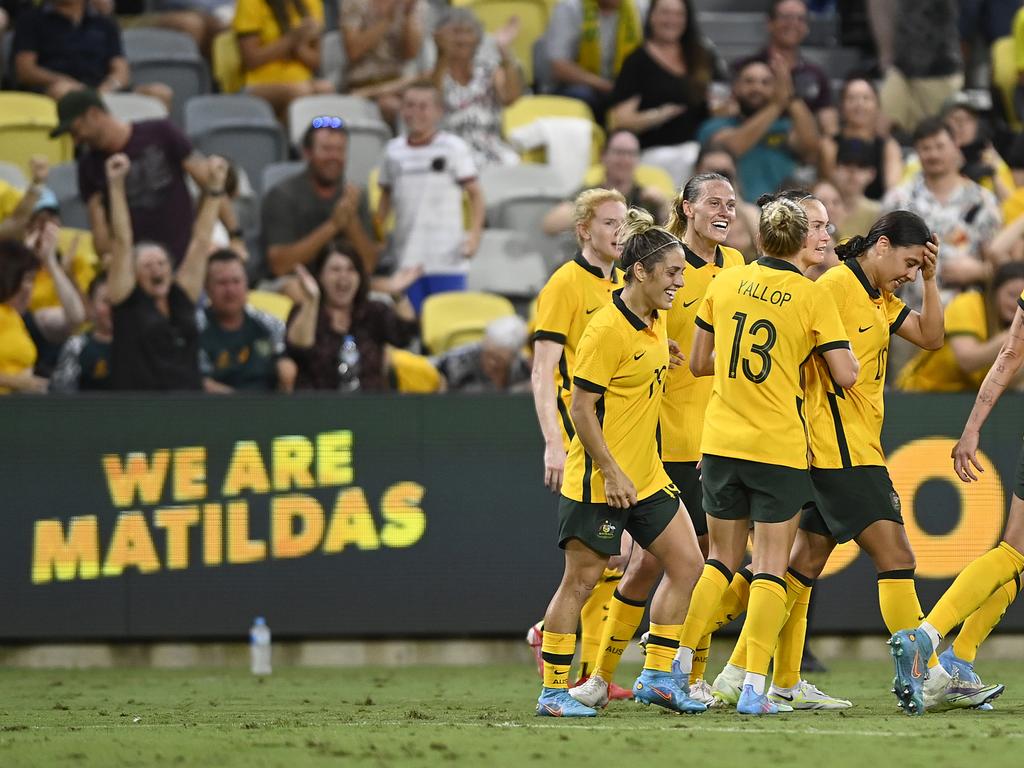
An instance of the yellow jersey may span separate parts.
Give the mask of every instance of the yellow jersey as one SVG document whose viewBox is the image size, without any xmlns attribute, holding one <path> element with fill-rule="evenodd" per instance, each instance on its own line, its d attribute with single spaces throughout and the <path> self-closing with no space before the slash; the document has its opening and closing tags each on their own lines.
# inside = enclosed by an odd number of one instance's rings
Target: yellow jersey
<svg viewBox="0 0 1024 768">
<path fill-rule="evenodd" d="M 260 43 L 265 45 L 279 40 L 282 36 L 282 32 L 266 0 L 238 0 L 232 26 L 238 36 L 253 34 L 258 36 Z M 246 85 L 295 83 L 310 81 L 316 74 L 295 57 L 286 60 L 272 60 L 244 73 Z M 305 6 L 310 18 L 322 25 L 324 16 L 323 5 L 317 2 L 306 2 Z M 293 28 L 299 26 L 303 19 L 292 3 L 285 3 L 290 24 Z"/>
<path fill-rule="evenodd" d="M 639 501 L 672 484 L 659 456 L 659 417 L 668 367 L 667 331 L 664 314 L 656 312 L 650 327 L 628 308 L 617 290 L 611 303 L 597 312 L 584 332 L 577 349 L 577 363 L 573 379 L 574 387 L 601 395 L 596 407 L 596 414 L 609 450 L 616 463 L 635 485 Z M 579 438 L 574 436 L 566 460 L 561 493 L 567 498 L 586 503 L 606 503 L 603 474 L 586 452 Z"/>
<path fill-rule="evenodd" d="M 621 287 L 623 272 L 614 266 L 609 277 L 605 277 L 601 269 L 590 264 L 579 252 L 575 257 L 553 273 L 538 296 L 534 324 L 533 340 L 553 341 L 564 346 L 555 374 L 557 402 L 563 436 L 563 445 L 567 449 L 575 433 L 569 415 L 572 380 L 578 345 L 585 329 L 598 310 L 610 303 L 613 291 Z"/>
<path fill-rule="evenodd" d="M 695 321 L 698 326 L 714 334 L 715 367 L 712 393 L 707 410 L 700 449 L 703 453 L 801 469 L 807 469 L 807 442 L 801 415 L 802 395 L 801 369 L 809 355 L 851 346 L 834 302 L 829 294 L 803 275 L 791 262 L 764 256 L 749 265 L 724 271 L 710 286 Z"/>
<path fill-rule="evenodd" d="M 901 390 L 921 392 L 952 392 L 978 390 L 987 372 L 987 368 L 967 374 L 958 364 L 952 349 L 948 343 L 935 351 L 921 350 L 906 364 L 897 377 L 896 386 Z M 972 336 L 983 342 L 989 339 L 989 331 L 984 293 L 976 291 L 969 291 L 955 296 L 944 309 L 945 336 L 947 340 L 956 336 Z"/>
<path fill-rule="evenodd" d="M 668 462 L 697 462 L 700 457 L 700 444 L 705 415 L 712 388 L 711 377 L 695 378 L 685 364 L 670 370 L 661 412 L 662 458 Z M 733 248 L 718 246 L 713 262 L 707 262 L 684 245 L 683 249 L 687 265 L 684 285 L 677 293 L 672 307 L 667 313 L 667 336 L 678 343 L 684 356 L 689 357 L 695 329 L 694 318 L 711 282 L 721 270 L 744 265 L 745 261 L 741 252 Z"/>
<path fill-rule="evenodd" d="M 889 291 L 880 292 L 872 286 L 857 259 L 850 259 L 821 275 L 816 284 L 830 294 L 837 307 L 853 352 L 861 365 L 855 387 L 845 390 L 834 385 L 823 358 L 813 356 L 808 362 L 805 385 L 805 414 L 810 440 L 813 467 L 827 469 L 869 465 L 884 466 L 885 460 L 880 438 L 884 414 L 884 391 L 890 335 L 896 332 L 910 314 L 910 309 Z"/>
<path fill-rule="evenodd" d="M 14 375 L 33 371 L 37 357 L 36 347 L 19 313 L 8 304 L 0 303 L 0 373 Z M 0 386 L 0 394 L 10 393 L 11 389 Z"/>
</svg>

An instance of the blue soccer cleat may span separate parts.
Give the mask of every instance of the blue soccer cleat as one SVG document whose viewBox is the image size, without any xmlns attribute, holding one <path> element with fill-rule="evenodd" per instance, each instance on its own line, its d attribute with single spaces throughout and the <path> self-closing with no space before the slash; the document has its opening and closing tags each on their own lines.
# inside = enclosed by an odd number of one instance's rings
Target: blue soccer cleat
<svg viewBox="0 0 1024 768">
<path fill-rule="evenodd" d="M 765 693 L 757 693 L 752 685 L 744 684 L 737 703 L 736 710 L 739 714 L 750 715 L 774 715 L 783 712 L 789 712 L 793 711 L 792 707 L 781 702 L 772 701 Z"/>
<path fill-rule="evenodd" d="M 898 699 L 899 705 L 908 715 L 923 715 L 925 711 L 924 682 L 928 677 L 928 661 L 933 652 L 932 642 L 926 633 L 917 629 L 897 631 L 888 641 L 895 668 L 895 674 L 893 691 Z"/>
<path fill-rule="evenodd" d="M 938 657 L 940 663 L 947 672 L 952 676 L 956 670 L 959 680 L 972 683 L 981 683 L 981 680 L 975 671 L 972 663 L 964 660 L 955 655 L 952 645 Z"/>
<path fill-rule="evenodd" d="M 680 713 L 700 713 L 706 711 L 706 706 L 690 697 L 687 685 L 683 683 L 670 672 L 661 672 L 654 670 L 644 669 L 635 682 L 633 688 L 634 697 L 637 702 L 646 705 L 656 705 Z"/>
<path fill-rule="evenodd" d="M 537 703 L 536 712 L 537 716 L 558 717 L 593 717 L 597 714 L 596 710 L 580 703 L 571 697 L 566 689 L 544 687 Z"/>
</svg>

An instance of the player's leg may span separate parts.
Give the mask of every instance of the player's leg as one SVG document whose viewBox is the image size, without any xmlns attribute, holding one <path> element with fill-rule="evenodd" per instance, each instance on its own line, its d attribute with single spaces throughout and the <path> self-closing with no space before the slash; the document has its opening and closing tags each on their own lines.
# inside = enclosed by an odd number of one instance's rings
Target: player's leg
<svg viewBox="0 0 1024 768">
<path fill-rule="evenodd" d="M 602 637 L 609 614 L 611 600 L 619 585 L 629 561 L 633 541 L 627 532 L 622 535 L 622 546 L 619 554 L 611 558 L 591 595 L 583 606 L 580 622 L 580 663 L 579 677 L 582 682 L 591 675 L 597 667 Z"/>
<path fill-rule="evenodd" d="M 951 675 L 955 671 L 960 679 L 975 682 L 981 681 L 974 669 L 974 663 L 979 648 L 1004 615 L 1009 606 L 1013 603 L 1020 591 L 1020 577 L 1018 576 L 997 590 L 972 614 L 965 621 L 951 646 L 940 657 L 940 662 Z"/>
</svg>

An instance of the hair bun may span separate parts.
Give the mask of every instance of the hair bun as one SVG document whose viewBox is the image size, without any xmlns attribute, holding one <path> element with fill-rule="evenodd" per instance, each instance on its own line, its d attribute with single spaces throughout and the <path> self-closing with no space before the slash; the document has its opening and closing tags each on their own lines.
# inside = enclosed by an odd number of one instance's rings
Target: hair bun
<svg viewBox="0 0 1024 768">
<path fill-rule="evenodd" d="M 865 236 L 855 235 L 837 245 L 834 250 L 838 259 L 841 261 L 858 256 L 867 249 L 871 245 Z"/>
</svg>

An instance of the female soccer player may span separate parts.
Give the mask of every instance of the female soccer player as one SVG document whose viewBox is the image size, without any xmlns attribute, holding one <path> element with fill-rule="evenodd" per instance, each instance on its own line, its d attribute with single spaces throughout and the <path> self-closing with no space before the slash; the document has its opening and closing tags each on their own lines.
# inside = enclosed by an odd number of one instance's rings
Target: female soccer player
<svg viewBox="0 0 1024 768">
<path fill-rule="evenodd" d="M 665 573 L 651 603 L 650 636 L 644 670 L 632 688 L 636 700 L 681 712 L 702 712 L 705 706 L 690 699 L 670 672 L 682 622 L 702 560 L 693 527 L 659 458 L 658 424 L 669 361 L 665 314 L 682 285 L 686 259 L 678 239 L 655 225 L 648 213 L 631 208 L 621 234 L 625 288 L 614 294 L 612 304 L 597 311 L 580 340 L 574 373 L 571 414 L 576 430 L 566 461 L 559 508 L 559 544 L 565 551 L 565 573 L 545 615 L 543 634 L 544 684 L 536 713 L 551 716 L 595 716 L 596 710 L 572 699 L 567 690 L 569 666 L 574 652 L 580 610 L 612 555 L 618 553 L 623 529 L 642 547 L 659 560 Z"/>
<path fill-rule="evenodd" d="M 803 248 L 809 229 L 808 216 L 798 203 L 781 197 L 764 204 L 759 225 L 759 248 L 764 256 L 753 264 L 724 272 L 713 282 L 697 316 L 690 366 L 694 376 L 715 376 L 701 443 L 703 496 L 710 534 L 710 556 L 693 595 L 680 642 L 680 671 L 690 672 L 690 656 L 713 616 L 745 552 L 750 520 L 754 522 L 753 572 L 745 630 L 748 637 L 747 672 L 736 710 L 742 714 L 777 714 L 781 709 L 764 695 L 767 669 L 788 611 L 785 575 L 801 505 L 811 497 L 807 473 L 807 448 L 801 416 L 800 366 L 812 354 L 821 355 L 833 379 L 842 387 L 852 386 L 860 369 L 831 296 L 802 275 L 821 255 Z"/>
</svg>

